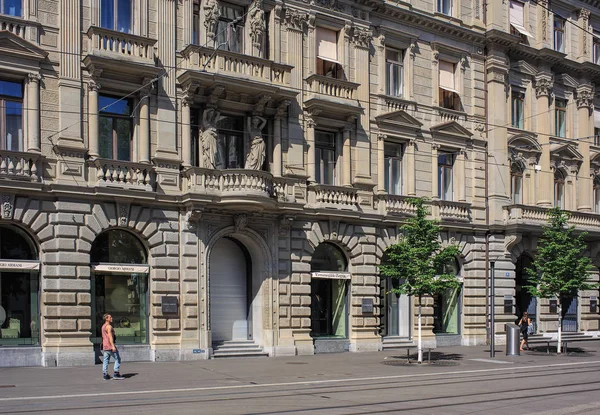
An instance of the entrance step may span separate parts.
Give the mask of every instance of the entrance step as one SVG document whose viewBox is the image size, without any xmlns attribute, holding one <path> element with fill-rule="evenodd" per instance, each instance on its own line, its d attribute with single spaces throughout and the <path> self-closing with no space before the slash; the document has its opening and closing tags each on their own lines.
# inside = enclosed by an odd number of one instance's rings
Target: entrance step
<svg viewBox="0 0 600 415">
<path fill-rule="evenodd" d="M 213 358 L 242 357 L 268 357 L 268 353 L 264 352 L 261 346 L 257 345 L 252 340 L 235 340 L 233 341 L 222 341 L 213 343 Z"/>
<path fill-rule="evenodd" d="M 394 349 L 398 349 L 415 346 L 417 344 L 411 340 L 405 338 L 395 337 L 388 337 L 383 337 L 383 350 Z"/>
</svg>

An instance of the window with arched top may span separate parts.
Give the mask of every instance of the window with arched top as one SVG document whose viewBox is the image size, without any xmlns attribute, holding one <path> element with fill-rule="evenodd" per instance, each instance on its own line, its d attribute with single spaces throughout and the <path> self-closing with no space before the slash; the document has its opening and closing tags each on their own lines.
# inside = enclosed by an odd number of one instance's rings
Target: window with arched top
<svg viewBox="0 0 600 415">
<path fill-rule="evenodd" d="M 524 170 L 522 164 L 514 161 L 511 165 L 511 197 L 513 204 L 522 204 L 523 180 L 523 174 Z"/>
<path fill-rule="evenodd" d="M 560 169 L 555 169 L 554 176 L 554 206 L 563 209 L 564 207 L 564 191 L 565 177 L 563 173 Z"/>
<path fill-rule="evenodd" d="M 600 176 L 595 174 L 593 183 L 594 189 L 594 208 L 596 213 L 600 213 Z"/>
<path fill-rule="evenodd" d="M 114 229 L 103 233 L 98 236 L 92 245 L 90 256 L 91 263 L 112 263 L 147 264 L 147 259 L 146 251 L 140 240 L 132 233 L 124 230 Z"/>
<path fill-rule="evenodd" d="M 335 245 L 328 243 L 322 243 L 314 251 L 311 262 L 311 271 L 315 272 L 324 271 L 338 271 L 343 272 L 347 271 L 347 263 L 345 254 Z"/>
</svg>

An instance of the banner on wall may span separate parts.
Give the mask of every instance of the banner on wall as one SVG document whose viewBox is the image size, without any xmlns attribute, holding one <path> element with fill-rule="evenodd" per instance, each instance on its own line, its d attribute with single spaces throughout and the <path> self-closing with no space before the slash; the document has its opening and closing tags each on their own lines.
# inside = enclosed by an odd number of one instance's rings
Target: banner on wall
<svg viewBox="0 0 600 415">
<path fill-rule="evenodd" d="M 16 261 L 0 260 L 0 271 L 24 271 L 39 270 L 41 264 L 37 261 Z"/>
<path fill-rule="evenodd" d="M 311 275 L 312 278 L 323 279 L 350 280 L 352 275 L 348 272 L 312 272 Z"/>
<path fill-rule="evenodd" d="M 142 264 L 97 264 L 92 266 L 95 272 L 114 273 L 137 274 L 145 274 L 149 273 L 149 266 Z"/>
</svg>

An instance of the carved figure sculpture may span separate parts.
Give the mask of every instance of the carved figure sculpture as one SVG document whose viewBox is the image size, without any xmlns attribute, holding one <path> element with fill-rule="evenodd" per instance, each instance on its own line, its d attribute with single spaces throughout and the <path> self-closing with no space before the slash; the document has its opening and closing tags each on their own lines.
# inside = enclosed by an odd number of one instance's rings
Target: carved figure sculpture
<svg viewBox="0 0 600 415">
<path fill-rule="evenodd" d="M 207 1 L 204 7 L 205 15 L 204 23 L 206 30 L 207 36 L 209 40 L 214 40 L 216 32 L 217 25 L 220 15 L 220 8 L 217 0 L 207 0 Z"/>
<path fill-rule="evenodd" d="M 252 40 L 253 45 L 259 50 L 262 46 L 262 38 L 265 31 L 266 30 L 265 15 L 264 11 L 261 6 L 261 1 L 256 1 L 253 6 L 249 16 L 250 24 L 250 33 Z"/>
<path fill-rule="evenodd" d="M 203 118 L 203 125 L 204 129 L 201 140 L 202 144 L 202 156 L 205 169 L 206 168 L 212 169 L 221 168 L 221 164 L 218 157 L 217 131 L 216 124 L 220 115 L 219 111 L 209 108 L 204 111 Z"/>
<path fill-rule="evenodd" d="M 246 158 L 245 169 L 252 170 L 261 170 L 265 161 L 266 153 L 266 148 L 265 143 L 262 137 L 262 130 L 266 124 L 266 119 L 259 116 L 252 116 L 250 131 L 251 143 L 250 150 Z"/>
</svg>

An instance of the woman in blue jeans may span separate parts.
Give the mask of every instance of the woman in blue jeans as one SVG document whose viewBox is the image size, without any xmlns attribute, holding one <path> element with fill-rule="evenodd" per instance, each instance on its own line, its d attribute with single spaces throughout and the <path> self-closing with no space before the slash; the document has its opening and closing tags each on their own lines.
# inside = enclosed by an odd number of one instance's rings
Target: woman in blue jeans
<svg viewBox="0 0 600 415">
<path fill-rule="evenodd" d="M 114 365 L 114 370 L 113 379 L 117 380 L 121 380 L 125 379 L 120 374 L 119 370 L 121 362 L 119 353 L 115 345 L 116 338 L 114 330 L 111 324 L 113 320 L 111 314 L 104 314 L 103 319 L 104 323 L 102 327 L 102 345 L 101 350 L 103 353 L 103 380 L 110 380 L 111 378 L 108 374 L 108 367 L 111 357 L 113 357 L 115 362 Z"/>
</svg>

